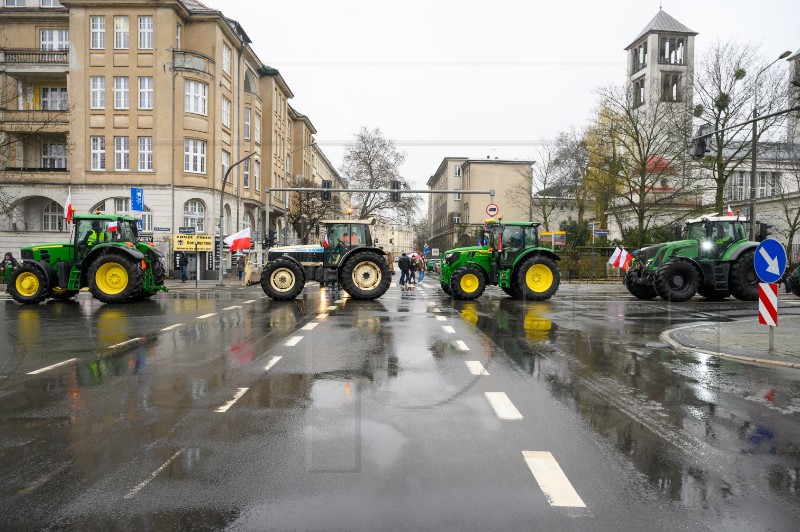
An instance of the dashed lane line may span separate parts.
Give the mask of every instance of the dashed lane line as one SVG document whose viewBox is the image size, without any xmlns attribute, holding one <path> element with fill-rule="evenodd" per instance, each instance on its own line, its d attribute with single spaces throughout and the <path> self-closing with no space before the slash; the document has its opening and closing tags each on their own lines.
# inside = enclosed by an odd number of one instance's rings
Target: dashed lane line
<svg viewBox="0 0 800 532">
<path fill-rule="evenodd" d="M 498 418 L 502 420 L 520 420 L 524 418 L 504 392 L 485 392 L 485 396 Z"/>
<path fill-rule="evenodd" d="M 472 375 L 481 376 L 488 376 L 490 375 L 481 362 L 477 361 L 464 361 Z"/>
<path fill-rule="evenodd" d="M 443 331 L 450 334 L 455 334 L 455 331 L 453 327 L 451 326 L 442 326 Z"/>
<path fill-rule="evenodd" d="M 324 319 L 328 317 L 328 315 L 327 313 L 324 313 L 317 315 L 316 319 Z"/>
<path fill-rule="evenodd" d="M 32 371 L 27 373 L 29 375 L 33 375 L 40 374 L 55 368 L 73 363 L 79 361 L 76 357 L 59 363 Z"/>
<path fill-rule="evenodd" d="M 108 349 L 112 349 L 124 346 L 129 344 L 136 343 L 140 342 L 142 339 L 141 337 L 137 337 L 129 340 L 112 345 L 108 347 Z"/>
<path fill-rule="evenodd" d="M 439 315 L 441 316 L 436 316 L 437 321 L 445 321 L 448 319 L 444 316 Z"/>
<path fill-rule="evenodd" d="M 228 307 L 223 309 L 224 311 L 236 309 L 240 309 L 243 307 L 241 306 L 230 306 Z"/>
<path fill-rule="evenodd" d="M 441 309 L 437 307 L 436 307 L 432 309 L 432 312 L 436 313 L 440 313 L 441 311 Z"/>
<path fill-rule="evenodd" d="M 248 301 L 244 301 L 243 304 L 249 304 L 257 302 L 257 300 L 246 300 Z"/>
<path fill-rule="evenodd" d="M 214 316 L 218 313 L 210 313 L 208 314 L 207 314 L 199 316 L 198 317 L 197 319 L 203 319 Z"/>
<path fill-rule="evenodd" d="M 469 348 L 463 340 L 459 340 L 455 342 L 456 347 L 460 350 L 463 351 L 467 351 L 471 350 Z"/>
<path fill-rule="evenodd" d="M 330 311 L 335 311 L 337 308 L 338 307 L 334 305 L 332 306 L 327 307 L 327 310 Z"/>
<path fill-rule="evenodd" d="M 315 327 L 319 325 L 319 324 L 315 322 L 312 322 L 308 323 L 302 327 L 301 326 L 301 330 L 313 330 Z"/>
<path fill-rule="evenodd" d="M 132 489 L 129 493 L 124 496 L 125 499 L 130 499 L 133 497 L 143 488 L 150 482 L 181 454 L 185 450 L 181 448 L 174 454 L 163 464 L 157 469 L 145 480 Z"/>
<path fill-rule="evenodd" d="M 168 331 L 179 327 L 183 325 L 182 323 L 178 323 L 161 329 L 162 332 Z"/>
<path fill-rule="evenodd" d="M 344 301 L 341 299 L 339 299 L 334 301 L 335 304 L 340 304 Z"/>
<path fill-rule="evenodd" d="M 264 368 L 264 372 L 266 372 L 270 370 L 282 357 L 280 356 L 273 356 Z"/>
<path fill-rule="evenodd" d="M 220 413 L 224 413 L 234 405 L 250 388 L 245 387 L 241 387 L 243 388 L 239 388 L 233 398 L 225 404 L 216 409 L 215 412 Z"/>
<path fill-rule="evenodd" d="M 585 504 L 571 484 L 558 463 L 549 451 L 523 451 L 522 453 L 525 461 L 551 506 L 564 507 L 575 507 L 586 508 Z"/>
<path fill-rule="evenodd" d="M 293 336 L 286 341 L 284 345 L 288 347 L 292 347 L 297 345 L 303 338 L 303 336 Z"/>
</svg>

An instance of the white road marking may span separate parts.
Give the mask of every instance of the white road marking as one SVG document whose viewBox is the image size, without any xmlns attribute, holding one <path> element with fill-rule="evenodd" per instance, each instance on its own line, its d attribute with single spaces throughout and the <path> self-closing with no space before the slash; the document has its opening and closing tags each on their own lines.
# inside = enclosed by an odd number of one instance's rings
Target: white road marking
<svg viewBox="0 0 800 532">
<path fill-rule="evenodd" d="M 129 499 L 136 495 L 136 493 L 146 486 L 150 482 L 162 471 L 176 458 L 185 450 L 181 448 L 164 463 L 145 480 L 135 487 L 127 494 L 123 497 L 126 499 Z"/>
<path fill-rule="evenodd" d="M 230 310 L 243 308 L 240 306 L 229 306 L 229 307 L 222 309 L 225 311 Z"/>
<path fill-rule="evenodd" d="M 499 419 L 506 420 L 519 420 L 524 418 L 504 392 L 485 392 L 485 396 Z"/>
<path fill-rule="evenodd" d="M 293 336 L 289 340 L 288 339 L 284 345 L 289 347 L 297 345 L 303 338 L 303 336 Z"/>
<path fill-rule="evenodd" d="M 257 300 L 246 300 L 248 301 L 244 301 L 243 304 L 249 304 L 257 302 Z"/>
<path fill-rule="evenodd" d="M 243 388 L 239 388 L 233 398 L 224 405 L 216 409 L 215 412 L 220 413 L 224 413 L 238 401 L 238 399 L 242 397 L 250 388 L 245 387 Z"/>
<path fill-rule="evenodd" d="M 308 323 L 302 327 L 301 326 L 301 330 L 312 330 L 317 326 L 320 324 L 313 322 L 309 322 L 311 323 Z"/>
<path fill-rule="evenodd" d="M 522 451 L 523 457 L 551 506 L 568 507 L 587 507 L 571 484 L 558 463 L 549 451 Z"/>
<path fill-rule="evenodd" d="M 77 357 L 46 367 L 26 373 L 29 375 L 33 375 L 45 372 L 49 370 L 78 361 Z"/>
<path fill-rule="evenodd" d="M 178 323 L 161 329 L 161 331 L 168 331 L 174 329 L 183 325 L 182 323 Z"/>
<path fill-rule="evenodd" d="M 330 306 L 326 309 L 329 311 L 333 311 L 337 309 L 337 306 L 333 305 L 335 306 Z"/>
<path fill-rule="evenodd" d="M 203 319 L 214 316 L 217 314 L 215 313 L 210 313 L 198 317 L 198 319 Z"/>
<path fill-rule="evenodd" d="M 440 308 L 434 308 L 431 310 L 435 313 L 439 313 L 441 312 Z"/>
<path fill-rule="evenodd" d="M 445 321 L 448 319 L 444 316 L 436 316 L 437 321 Z"/>
<path fill-rule="evenodd" d="M 335 300 L 334 303 L 337 304 L 341 304 L 342 302 L 342 301 L 340 298 L 339 300 Z"/>
<path fill-rule="evenodd" d="M 469 348 L 464 341 L 460 340 L 459 340 L 455 342 L 455 343 L 459 350 L 463 351 L 467 351 L 471 350 Z"/>
<path fill-rule="evenodd" d="M 282 357 L 280 356 L 273 356 L 271 359 L 264 368 L 264 372 L 266 372 L 270 370 Z"/>
<path fill-rule="evenodd" d="M 111 349 L 123 346 L 129 344 L 133 343 L 137 343 L 143 339 L 141 337 L 137 337 L 129 340 L 112 345 L 107 348 Z"/>
<path fill-rule="evenodd" d="M 265 295 L 263 296 L 261 296 L 260 299 L 266 299 L 269 297 Z"/>
<path fill-rule="evenodd" d="M 451 326 L 442 326 L 443 331 L 447 333 L 454 334 L 455 334 L 455 331 L 453 327 Z"/>
<path fill-rule="evenodd" d="M 484 367 L 481 362 L 477 361 L 464 361 L 472 375 L 481 376 L 489 376 L 488 371 Z"/>
<path fill-rule="evenodd" d="M 317 319 L 324 319 L 328 317 L 328 314 L 326 313 L 322 313 L 317 316 Z"/>
</svg>

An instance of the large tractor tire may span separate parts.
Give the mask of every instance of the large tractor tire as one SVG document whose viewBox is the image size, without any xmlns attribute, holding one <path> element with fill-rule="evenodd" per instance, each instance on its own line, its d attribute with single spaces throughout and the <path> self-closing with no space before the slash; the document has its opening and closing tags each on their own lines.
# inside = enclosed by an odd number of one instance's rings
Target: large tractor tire
<svg viewBox="0 0 800 532">
<path fill-rule="evenodd" d="M 57 287 L 53 287 L 50 292 L 49 297 L 55 300 L 68 300 L 72 298 L 78 294 L 80 290 L 71 290 L 63 288 Z"/>
<path fill-rule="evenodd" d="M 156 255 L 148 252 L 148 258 L 154 279 L 154 284 L 157 286 L 163 286 L 165 278 L 165 268 Z M 134 298 L 137 300 L 146 300 L 152 297 L 157 291 L 150 292 L 143 287 L 139 294 Z"/>
<path fill-rule="evenodd" d="M 341 284 L 353 299 L 370 300 L 379 298 L 387 291 L 391 284 L 391 277 L 388 265 L 383 257 L 372 252 L 361 252 L 348 257 L 341 270 Z"/>
<path fill-rule="evenodd" d="M 272 299 L 280 301 L 290 300 L 296 298 L 303 290 L 305 283 L 305 276 L 301 267 L 296 263 L 290 260 L 282 259 L 278 259 L 267 264 L 261 275 L 261 285 L 264 292 Z"/>
<path fill-rule="evenodd" d="M 755 250 L 749 250 L 742 253 L 736 261 L 731 266 L 729 284 L 732 295 L 736 298 L 743 301 L 756 301 L 758 298 L 758 288 L 759 280 L 755 271 L 754 260 Z"/>
<path fill-rule="evenodd" d="M 442 289 L 447 295 L 452 297 L 453 293 L 451 288 L 449 284 L 445 283 L 441 283 L 440 285 Z"/>
<path fill-rule="evenodd" d="M 636 269 L 629 270 L 624 279 L 624 283 L 630 294 L 641 300 L 653 300 L 658 294 L 655 288 L 652 284 L 647 283 L 642 280 L 641 271 Z"/>
<path fill-rule="evenodd" d="M 800 297 L 800 267 L 788 274 L 787 281 L 788 287 L 791 292 L 796 296 Z"/>
<path fill-rule="evenodd" d="M 675 302 L 681 302 L 689 300 L 696 294 L 700 284 L 700 277 L 698 272 L 692 264 L 683 260 L 670 260 L 664 264 L 656 271 L 655 278 L 655 286 L 659 296 L 668 301 Z"/>
<path fill-rule="evenodd" d="M 712 287 L 708 286 L 701 286 L 698 290 L 698 294 L 707 300 L 712 301 L 719 301 L 724 299 L 730 296 L 730 291 L 726 290 L 718 290 Z"/>
<path fill-rule="evenodd" d="M 505 288 L 507 287 L 501 287 L 501 291 L 502 290 L 513 299 L 518 299 L 522 298 L 520 292 L 516 289 L 511 287 Z"/>
<path fill-rule="evenodd" d="M 95 298 L 105 303 L 121 303 L 127 300 L 137 298 L 142 290 L 143 280 L 143 273 L 138 261 L 126 256 L 115 254 L 101 255 L 89 268 L 88 280 L 89 290 Z"/>
<path fill-rule="evenodd" d="M 49 294 L 47 279 L 43 272 L 32 264 L 24 263 L 19 267 L 11 272 L 8 289 L 14 300 L 24 304 L 37 304 L 46 299 Z"/>
<path fill-rule="evenodd" d="M 542 255 L 535 255 L 526 260 L 519 269 L 516 276 L 516 290 L 523 299 L 534 301 L 543 301 L 551 298 L 559 288 L 560 280 L 560 271 L 554 260 Z"/>
<path fill-rule="evenodd" d="M 462 300 L 474 300 L 481 296 L 485 290 L 486 284 L 486 280 L 484 274 L 479 268 L 472 266 L 465 266 L 456 270 L 451 279 L 451 289 L 455 298 Z"/>
</svg>

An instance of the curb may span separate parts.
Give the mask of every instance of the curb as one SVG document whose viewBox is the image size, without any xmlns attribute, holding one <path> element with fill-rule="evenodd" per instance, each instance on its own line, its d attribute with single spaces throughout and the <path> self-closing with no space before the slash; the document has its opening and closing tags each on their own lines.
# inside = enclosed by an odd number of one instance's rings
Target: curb
<svg viewBox="0 0 800 532">
<path fill-rule="evenodd" d="M 677 331 L 689 329 L 704 325 L 705 324 L 695 324 L 663 331 L 659 337 L 674 348 L 679 350 L 705 354 L 744 363 L 759 365 L 767 365 L 797 369 L 800 369 L 800 363 L 794 363 L 775 360 L 771 360 L 754 357 L 748 357 L 721 352 L 710 351 L 690 346 L 685 345 L 672 338 L 671 334 Z"/>
</svg>

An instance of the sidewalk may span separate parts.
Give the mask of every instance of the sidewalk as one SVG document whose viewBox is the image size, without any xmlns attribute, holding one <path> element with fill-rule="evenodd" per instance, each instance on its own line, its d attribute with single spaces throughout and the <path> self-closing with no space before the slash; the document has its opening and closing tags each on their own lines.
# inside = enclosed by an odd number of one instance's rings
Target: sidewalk
<svg viewBox="0 0 800 532">
<path fill-rule="evenodd" d="M 740 320 L 720 323 L 704 323 L 664 331 L 660 337 L 675 348 L 693 352 L 700 352 L 742 362 L 796 368 L 800 368 L 800 343 L 797 336 L 797 331 L 800 326 L 800 316 L 780 317 L 774 332 L 774 351 L 769 353 L 769 326 L 759 324 L 757 319 Z"/>
</svg>

